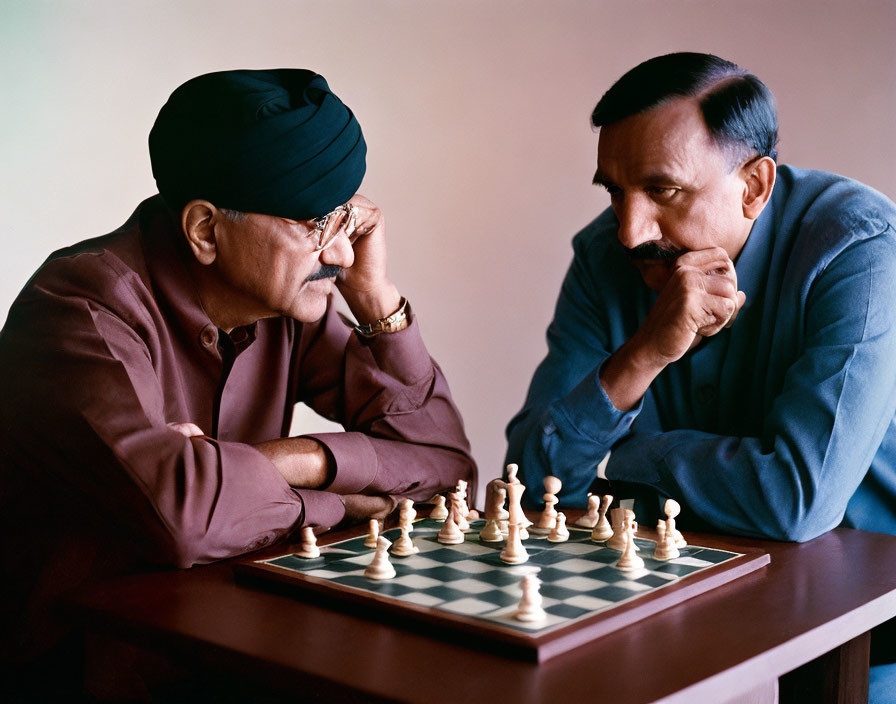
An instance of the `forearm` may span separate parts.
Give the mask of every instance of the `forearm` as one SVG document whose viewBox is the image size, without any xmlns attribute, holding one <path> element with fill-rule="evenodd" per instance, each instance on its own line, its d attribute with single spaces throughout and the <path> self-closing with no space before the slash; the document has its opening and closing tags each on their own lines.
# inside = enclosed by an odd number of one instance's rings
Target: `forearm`
<svg viewBox="0 0 896 704">
<path fill-rule="evenodd" d="M 309 437 L 290 437 L 276 439 L 255 445 L 255 449 L 268 458 L 290 486 L 297 488 L 315 489 L 324 487 L 331 483 L 335 472 L 335 467 L 331 455 L 322 444 Z"/>
<path fill-rule="evenodd" d="M 637 333 L 607 359 L 601 367 L 599 374 L 600 383 L 615 408 L 623 412 L 629 411 L 638 404 L 652 383 L 666 366 L 650 353 L 649 347 L 642 343 Z"/>
</svg>

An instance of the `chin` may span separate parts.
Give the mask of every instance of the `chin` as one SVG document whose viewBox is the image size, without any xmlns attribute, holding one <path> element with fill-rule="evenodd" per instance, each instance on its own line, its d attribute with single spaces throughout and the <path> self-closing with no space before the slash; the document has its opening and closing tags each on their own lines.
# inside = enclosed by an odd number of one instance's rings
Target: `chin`
<svg viewBox="0 0 896 704">
<path fill-rule="evenodd" d="M 659 291 L 663 289 L 670 279 L 672 274 L 672 267 L 662 262 L 647 262 L 639 261 L 635 265 L 639 271 L 646 286 L 655 291 Z"/>
</svg>

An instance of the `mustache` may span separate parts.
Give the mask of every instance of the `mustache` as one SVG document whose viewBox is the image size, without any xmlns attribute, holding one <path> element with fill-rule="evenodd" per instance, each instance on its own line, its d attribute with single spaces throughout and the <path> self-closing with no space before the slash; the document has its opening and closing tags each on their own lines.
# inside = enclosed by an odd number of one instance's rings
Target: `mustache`
<svg viewBox="0 0 896 704">
<path fill-rule="evenodd" d="M 320 268 L 310 274 L 305 281 L 309 282 L 322 279 L 328 279 L 337 277 L 343 269 L 343 267 L 337 265 L 323 264 Z"/>
<path fill-rule="evenodd" d="M 631 249 L 627 249 L 627 253 L 630 258 L 636 260 L 656 260 L 668 263 L 675 261 L 683 252 L 663 248 L 652 242 L 648 242 Z"/>
</svg>

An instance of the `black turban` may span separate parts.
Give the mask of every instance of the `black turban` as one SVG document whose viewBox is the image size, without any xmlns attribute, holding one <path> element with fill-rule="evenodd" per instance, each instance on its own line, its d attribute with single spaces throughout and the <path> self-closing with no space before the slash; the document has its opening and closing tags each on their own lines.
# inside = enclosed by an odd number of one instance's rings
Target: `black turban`
<svg viewBox="0 0 896 704">
<path fill-rule="evenodd" d="M 332 93 L 323 77 L 311 71 L 299 69 L 239 70 L 211 73 L 196 77 L 177 88 L 162 108 L 148 137 L 153 173 L 162 196 L 176 212 L 195 197 L 208 200 L 217 207 L 302 220 L 322 216 L 347 201 L 357 192 L 365 172 L 366 144 L 359 125 L 352 112 Z"/>
</svg>

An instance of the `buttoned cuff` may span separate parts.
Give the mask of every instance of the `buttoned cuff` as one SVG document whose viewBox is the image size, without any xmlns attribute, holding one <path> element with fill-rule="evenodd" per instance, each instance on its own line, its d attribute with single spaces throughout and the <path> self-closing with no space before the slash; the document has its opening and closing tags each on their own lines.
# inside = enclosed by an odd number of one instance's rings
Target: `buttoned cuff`
<svg viewBox="0 0 896 704">
<path fill-rule="evenodd" d="M 330 528 L 342 521 L 345 515 L 345 504 L 340 496 L 332 492 L 307 489 L 293 489 L 294 493 L 303 501 L 303 512 L 302 525 L 306 526 Z"/>
<path fill-rule="evenodd" d="M 568 394 L 561 400 L 552 404 L 552 415 L 556 421 L 568 426 L 577 434 L 585 437 L 601 446 L 608 447 L 629 431 L 631 425 L 640 412 L 643 405 L 643 397 L 633 409 L 625 412 L 618 410 L 612 403 L 600 382 L 599 371 L 609 354 Z"/>
<path fill-rule="evenodd" d="M 338 494 L 349 494 L 360 493 L 372 483 L 377 475 L 378 461 L 376 453 L 367 436 L 359 432 L 338 432 L 313 434 L 302 436 L 315 439 L 327 448 L 335 461 L 335 478 L 327 488 L 328 491 Z"/>
<path fill-rule="evenodd" d="M 422 339 L 416 317 L 412 311 L 409 326 L 397 332 L 379 334 L 371 338 L 357 337 L 361 345 L 370 351 L 378 368 L 392 378 L 407 386 L 412 386 L 432 377 L 434 372 L 432 362 Z"/>
</svg>

